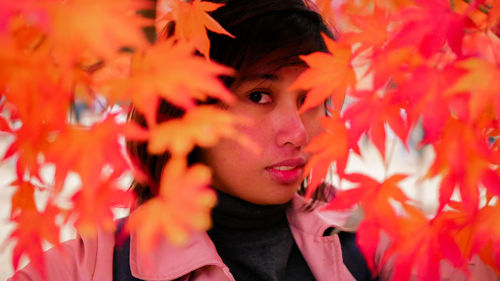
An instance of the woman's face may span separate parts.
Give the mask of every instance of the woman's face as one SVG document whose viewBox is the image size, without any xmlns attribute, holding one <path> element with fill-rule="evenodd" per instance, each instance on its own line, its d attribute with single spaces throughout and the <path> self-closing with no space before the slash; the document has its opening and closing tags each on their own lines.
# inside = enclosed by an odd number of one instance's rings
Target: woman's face
<svg viewBox="0 0 500 281">
<path fill-rule="evenodd" d="M 243 116 L 253 121 L 251 125 L 238 127 L 240 131 L 252 139 L 260 148 L 260 152 L 255 154 L 232 139 L 223 139 L 216 145 L 203 151 L 204 162 L 212 167 L 213 175 L 212 185 L 217 189 L 252 203 L 265 205 L 272 204 L 281 204 L 290 201 L 303 179 L 303 168 L 309 157 L 304 149 L 310 139 L 321 132 L 321 126 L 317 120 L 321 116 L 326 115 L 323 105 L 311 109 L 300 115 L 297 111 L 305 99 L 306 91 L 290 91 L 289 86 L 305 68 L 304 66 L 288 66 L 271 73 L 254 73 L 236 83 L 232 89 L 237 98 L 235 103 L 229 106 L 227 110 L 234 114 Z"/>
</svg>

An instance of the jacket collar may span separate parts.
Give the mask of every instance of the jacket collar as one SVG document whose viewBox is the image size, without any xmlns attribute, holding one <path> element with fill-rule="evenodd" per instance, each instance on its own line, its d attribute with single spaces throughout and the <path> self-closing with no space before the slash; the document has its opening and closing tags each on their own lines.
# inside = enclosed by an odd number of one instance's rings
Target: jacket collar
<svg viewBox="0 0 500 281">
<path fill-rule="evenodd" d="M 165 239 L 161 239 L 158 245 L 149 253 L 143 253 L 138 250 L 137 242 L 137 238 L 134 233 L 131 233 L 130 251 L 130 262 L 131 272 L 134 277 L 145 280 L 174 280 L 205 266 L 213 265 L 225 272 L 229 280 L 234 280 L 227 267 L 219 256 L 213 243 L 205 232 L 201 233 L 193 233 L 190 239 L 184 246 L 180 247 L 172 245 Z M 338 228 L 345 222 L 347 215 L 335 212 L 330 213 L 326 216 L 315 210 L 309 211 L 304 211 L 304 199 L 299 195 L 295 195 L 292 201 L 291 207 L 287 209 L 287 217 L 295 239 L 302 233 L 312 237 L 322 237 L 325 230 L 331 227 Z"/>
<path fill-rule="evenodd" d="M 305 233 L 318 237 L 322 237 L 326 230 L 330 228 L 333 228 L 344 231 L 355 231 L 347 225 L 353 213 L 353 210 L 339 211 L 334 211 L 323 209 L 324 205 L 318 207 L 311 211 L 305 210 L 306 201 L 301 195 L 296 194 L 292 201 L 292 206 L 287 211 L 287 218 L 291 227 L 299 230 Z"/>
</svg>

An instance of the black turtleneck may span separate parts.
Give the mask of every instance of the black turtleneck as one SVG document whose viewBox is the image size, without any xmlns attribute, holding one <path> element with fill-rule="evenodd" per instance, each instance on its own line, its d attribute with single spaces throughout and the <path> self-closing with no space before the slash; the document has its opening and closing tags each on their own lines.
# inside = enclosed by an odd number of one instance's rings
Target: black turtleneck
<svg viewBox="0 0 500 281">
<path fill-rule="evenodd" d="M 213 228 L 207 232 L 215 245 L 219 254 L 237 281 L 284 281 L 302 280 L 301 281 L 315 280 L 310 270 L 296 244 L 289 228 L 285 212 L 289 204 L 273 205 L 257 205 L 245 201 L 222 192 L 218 192 L 218 205 L 212 210 Z"/>
</svg>

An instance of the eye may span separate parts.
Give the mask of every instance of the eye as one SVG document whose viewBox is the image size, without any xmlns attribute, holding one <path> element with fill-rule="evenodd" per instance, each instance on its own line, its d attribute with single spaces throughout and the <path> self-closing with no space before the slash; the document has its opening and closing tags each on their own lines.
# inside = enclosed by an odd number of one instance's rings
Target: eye
<svg viewBox="0 0 500 281">
<path fill-rule="evenodd" d="M 301 96 L 298 102 L 298 105 L 299 107 L 303 105 L 306 100 L 307 96 L 308 95 L 304 95 L 302 96 Z"/>
<path fill-rule="evenodd" d="M 263 91 L 254 91 L 249 94 L 248 97 L 252 102 L 262 104 L 266 104 L 272 102 L 272 99 L 270 94 Z"/>
</svg>

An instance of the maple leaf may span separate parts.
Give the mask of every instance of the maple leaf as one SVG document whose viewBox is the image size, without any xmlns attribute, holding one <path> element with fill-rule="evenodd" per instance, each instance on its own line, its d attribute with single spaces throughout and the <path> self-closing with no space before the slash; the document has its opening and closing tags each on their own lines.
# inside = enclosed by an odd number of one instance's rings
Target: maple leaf
<svg viewBox="0 0 500 281">
<path fill-rule="evenodd" d="M 313 138 L 307 146 L 305 150 L 313 154 L 310 158 L 304 169 L 305 176 L 310 174 L 306 198 L 310 198 L 316 188 L 322 181 L 325 177 L 329 168 L 334 161 L 336 165 L 336 173 L 342 178 L 348 159 L 350 149 L 354 149 L 355 151 L 359 151 L 356 141 L 352 140 L 344 121 L 340 118 L 336 112 L 332 112 L 332 117 L 324 117 L 319 120 L 324 129 L 323 133 Z"/>
<path fill-rule="evenodd" d="M 487 107 L 492 105 L 495 111 L 496 118 L 500 118 L 500 86 L 498 82 L 500 79 L 500 66 L 479 58 L 470 58 L 466 60 L 456 62 L 456 66 L 467 71 L 459 80 L 455 82 L 449 90 L 450 93 L 455 93 L 470 92 L 471 96 L 469 103 L 470 121 L 475 121 L 481 113 L 485 111 Z"/>
<path fill-rule="evenodd" d="M 14 140 L 7 149 L 3 160 L 17 155 L 16 168 L 18 181 L 22 183 L 25 174 L 36 177 L 43 182 L 39 175 L 40 158 L 48 148 L 51 136 L 64 128 L 72 97 L 70 76 L 62 72 L 52 59 L 49 51 L 41 48 L 32 49 L 31 45 L 38 40 L 22 34 L 33 32 L 26 30 L 18 30 L 26 27 L 23 23 L 18 23 L 21 25 L 14 28 L 14 36 L 2 42 L 6 43 L 0 51 L 0 90 L 2 90 L 3 101 L 9 117 L 8 121 L 17 125 L 7 130 L 14 135 Z"/>
<path fill-rule="evenodd" d="M 500 249 L 500 240 L 497 238 L 500 234 L 500 230 L 494 222 L 493 224 L 493 219 L 498 217 L 500 208 L 487 204 L 480 209 L 472 211 L 466 209 L 464 205 L 460 202 L 454 201 L 447 203 L 452 210 L 444 212 L 439 216 L 445 217 L 456 224 L 458 228 L 454 230 L 449 230 L 451 235 L 455 238 L 464 258 L 470 260 L 474 255 L 479 254 L 484 262 L 495 268 L 494 254 L 491 250 L 495 247 Z"/>
<path fill-rule="evenodd" d="M 123 47 L 144 47 L 147 43 L 140 27 L 154 23 L 140 16 L 135 12 L 142 9 L 152 8 L 150 1 L 127 0 L 123 1 L 103 0 L 74 0 L 62 2 L 58 1 L 38 1 L 22 1 L 21 12 L 35 13 L 37 21 L 32 23 L 44 29 L 51 46 L 56 52 L 55 56 L 64 63 L 72 63 L 87 51 L 101 57 L 108 57 Z"/>
<path fill-rule="evenodd" d="M 364 210 L 368 213 L 375 212 L 379 214 L 383 213 L 390 214 L 394 214 L 394 211 L 389 203 L 389 197 L 403 204 L 408 200 L 397 184 L 401 181 L 405 179 L 408 175 L 398 174 L 393 175 L 382 182 L 380 182 L 366 175 L 355 173 L 350 174 L 345 174 L 343 178 L 355 184 L 355 186 L 349 189 L 338 192 L 335 197 L 325 208 L 330 209 L 339 210 L 351 208 L 354 204 L 359 203 L 363 206 Z"/>
<path fill-rule="evenodd" d="M 44 279 L 47 280 L 45 269 L 45 262 L 43 256 L 42 242 L 46 241 L 52 244 L 57 244 L 59 240 L 59 228 L 55 223 L 55 217 L 59 210 L 54 206 L 48 205 L 43 212 L 33 209 L 24 210 L 10 219 L 16 223 L 16 229 L 10 234 L 9 239 L 15 241 L 15 245 L 13 250 L 12 259 L 14 269 L 18 268 L 20 258 L 25 253 L 29 258 L 34 267 L 38 270 Z"/>
<path fill-rule="evenodd" d="M 60 188 L 69 171 L 77 172 L 80 176 L 84 186 L 97 186 L 103 175 L 103 168 L 108 165 L 112 170 L 111 176 L 119 176 L 129 169 L 129 165 L 125 158 L 122 146 L 119 141 L 119 137 L 125 135 L 127 131 L 127 125 L 117 123 L 113 114 L 110 114 L 107 118 L 89 128 L 68 125 L 61 133 L 52 144 L 46 154 L 46 161 L 55 164 L 56 168 L 54 179 L 56 189 Z M 132 139 L 132 137 L 143 138 L 143 136 L 128 136 Z"/>
<path fill-rule="evenodd" d="M 357 14 L 365 14 L 369 13 L 373 11 L 373 0 L 345 0 L 343 7 L 344 12 L 348 13 Z M 397 12 L 400 10 L 409 6 L 413 6 L 415 1 L 413 0 L 386 0 L 382 1 L 376 1 L 376 5 L 390 12 Z"/>
<path fill-rule="evenodd" d="M 388 30 L 389 22 L 389 18 L 386 11 L 376 6 L 372 14 L 366 16 L 353 14 L 348 16 L 353 25 L 359 28 L 360 32 L 352 32 L 343 34 L 342 40 L 347 42 L 351 45 L 358 43 L 362 44 L 356 49 L 354 56 L 370 48 L 376 49 L 380 48 L 385 44 L 389 37 Z"/>
<path fill-rule="evenodd" d="M 448 220 L 447 217 L 439 213 L 429 221 L 421 211 L 408 205 L 404 205 L 406 216 L 402 217 L 398 220 L 400 235 L 390 246 L 384 254 L 384 261 L 394 255 L 394 272 L 392 280 L 403 281 L 408 280 L 414 269 L 419 280 L 434 281 L 440 280 L 440 261 L 444 258 L 448 259 L 456 267 L 463 265 L 463 259 L 459 247 L 450 232 L 457 227 L 453 220 Z"/>
<path fill-rule="evenodd" d="M 415 48 L 411 47 L 400 47 L 402 48 L 393 49 L 383 48 L 379 50 L 375 50 L 373 54 L 370 58 L 370 65 L 366 75 L 373 74 L 373 88 L 378 89 L 392 82 L 398 85 L 406 81 L 409 75 L 411 75 L 412 71 L 422 64 L 425 61 Z"/>
<path fill-rule="evenodd" d="M 307 98 L 301 107 L 300 112 L 302 113 L 324 102 L 327 98 L 332 97 L 333 106 L 337 111 L 341 108 L 348 88 L 354 88 L 356 81 L 356 76 L 351 64 L 352 59 L 351 54 L 351 46 L 340 42 L 335 42 L 327 36 L 323 34 L 322 36 L 328 49 L 329 53 L 317 52 L 299 57 L 310 67 L 299 75 L 289 88 L 291 90 L 297 90 L 301 89 L 308 90 Z"/>
<path fill-rule="evenodd" d="M 35 186 L 29 182 L 25 181 L 21 182 L 16 181 L 11 184 L 18 187 L 17 188 L 11 200 L 11 216 L 12 216 L 19 211 L 21 212 L 25 210 L 36 210 L 35 200 L 34 198 Z"/>
<path fill-rule="evenodd" d="M 472 32 L 467 34 L 464 38 L 464 45 L 463 47 L 465 56 L 471 56 L 478 57 L 493 63 L 497 61 L 500 56 L 500 37 L 498 37 L 491 32 Z"/>
<path fill-rule="evenodd" d="M 71 200 L 74 204 L 73 211 L 78 216 L 74 224 L 82 236 L 95 236 L 97 232 L 97 228 L 101 228 L 111 233 L 115 228 L 114 216 L 111 208 L 115 207 L 128 208 L 131 206 L 134 201 L 135 197 L 131 191 L 126 191 L 121 189 L 118 184 L 117 179 L 109 178 L 97 186 L 85 186 L 74 195 Z"/>
<path fill-rule="evenodd" d="M 432 143 L 440 136 L 443 129 L 449 116 L 453 110 L 452 101 L 460 96 L 455 97 L 447 92 L 454 81 L 457 81 L 464 72 L 452 66 L 441 69 L 436 69 L 424 65 L 413 70 L 411 77 L 399 85 L 397 89 L 392 95 L 397 99 L 406 100 L 407 115 L 408 123 L 413 126 L 421 119 L 425 135 L 421 143 Z M 443 110 L 436 111 L 437 106 L 443 108 Z"/>
<path fill-rule="evenodd" d="M 11 114 L 12 122 L 23 124 L 16 129 L 11 130 L 15 138 L 10 144 L 2 158 L 5 159 L 17 155 L 16 168 L 18 180 L 22 181 L 26 172 L 31 176 L 35 176 L 41 181 L 39 174 L 40 163 L 39 157 L 46 152 L 50 145 L 50 135 L 63 128 L 69 106 L 70 93 L 57 84 L 57 81 L 53 81 L 49 75 L 31 73 L 34 71 L 20 71 L 17 75 L 22 76 L 28 74 L 33 75 L 31 79 L 30 83 L 26 83 L 25 77 L 14 77 L 13 82 L 8 84 L 8 91 L 4 93 L 5 101 L 9 106 L 9 110 Z"/>
<path fill-rule="evenodd" d="M 472 253 L 479 252 L 479 253 L 483 260 L 492 266 L 492 268 L 496 268 L 497 272 L 500 271 L 500 227 L 497 222 L 500 214 L 500 205 L 498 202 L 493 205 L 489 204 L 483 207 L 477 212 L 475 216 L 471 216 L 476 227 L 475 230 L 472 248 Z"/>
<path fill-rule="evenodd" d="M 190 41 L 208 60 L 209 58 L 210 41 L 207 35 L 207 30 L 226 35 L 233 38 L 235 37 L 228 32 L 215 20 L 207 13 L 215 10 L 224 5 L 206 1 L 196 0 L 187 2 L 180 0 L 164 0 L 159 2 L 156 6 L 168 6 L 169 10 L 165 15 L 159 15 L 159 22 L 170 21 L 175 21 L 175 30 L 174 37 L 178 39 Z M 165 4 L 161 2 L 167 2 Z"/>
<path fill-rule="evenodd" d="M 244 124 L 248 124 L 248 120 L 236 116 L 212 106 L 199 106 L 194 109 L 189 111 L 181 118 L 164 122 L 150 129 L 150 137 L 148 145 L 148 149 L 151 153 L 160 154 L 167 150 L 174 155 L 186 156 L 196 145 L 202 147 L 208 147 L 217 143 L 219 139 L 223 137 L 236 139 L 241 144 L 250 150 L 256 152 L 258 151 L 258 147 L 253 143 L 249 137 L 239 132 L 234 126 Z"/>
<path fill-rule="evenodd" d="M 350 95 L 358 99 L 350 104 L 345 110 L 342 117 L 349 125 L 349 131 L 355 139 L 359 139 L 362 134 L 367 134 L 378 149 L 385 160 L 385 145 L 386 139 L 385 126 L 387 123 L 406 146 L 406 141 L 409 131 L 409 127 L 406 120 L 403 117 L 401 111 L 404 105 L 404 103 L 396 99 L 388 93 L 381 97 L 377 92 L 365 91 L 352 92 Z"/>
<path fill-rule="evenodd" d="M 159 98 L 163 98 L 177 106 L 187 109 L 195 107 L 195 99 L 204 100 L 208 96 L 219 99 L 227 103 L 233 102 L 234 97 L 217 76 L 224 75 L 233 75 L 233 70 L 225 66 L 211 62 L 193 54 L 193 48 L 190 44 L 181 42 L 175 43 L 173 39 L 162 41 L 143 51 L 137 51 L 132 58 L 130 74 L 123 77 L 117 77 L 113 79 L 104 79 L 100 81 L 99 86 L 103 94 L 112 101 L 121 100 L 131 100 L 140 112 L 144 113 L 149 126 L 153 126 L 156 122 L 156 110 L 159 102 Z"/>
<path fill-rule="evenodd" d="M 431 167 L 429 169 L 428 176 L 434 176 L 439 174 L 443 176 L 440 186 L 440 193 L 439 200 L 441 209 L 447 204 L 455 188 L 459 187 L 462 200 L 468 211 L 473 211 L 478 208 L 479 198 L 478 184 L 482 182 L 486 183 L 485 187 L 490 189 L 494 194 L 498 194 L 498 187 L 495 187 L 495 183 L 500 182 L 497 175 L 490 173 L 490 163 L 494 163 L 494 155 L 484 135 L 476 129 L 468 124 L 450 117 L 447 121 L 440 138 L 433 144 L 436 155 Z"/>
<path fill-rule="evenodd" d="M 331 26 L 335 26 L 336 21 L 334 15 L 334 13 L 332 7 L 333 4 L 331 0 L 318 0 L 314 2 L 317 4 L 317 5 L 319 12 L 324 20 Z"/>
<path fill-rule="evenodd" d="M 153 246 L 156 241 L 163 235 L 174 244 L 179 246 L 185 243 L 193 231 L 203 231 L 209 228 L 211 224 L 210 213 L 211 208 L 215 205 L 216 199 L 215 192 L 208 187 L 210 182 L 211 174 L 209 168 L 203 165 L 199 164 L 186 168 L 186 160 L 183 158 L 171 158 L 164 168 L 160 184 L 160 191 L 158 196 L 148 201 L 136 209 L 131 215 L 128 224 L 131 231 L 137 233 L 139 249 L 143 251 L 148 252 Z"/>
<path fill-rule="evenodd" d="M 375 270 L 374 258 L 377 251 L 382 229 L 393 237 L 397 236 L 398 229 L 396 213 L 390 201 L 394 200 L 404 205 L 409 200 L 398 186 L 398 183 L 406 178 L 406 175 L 398 174 L 393 175 L 382 182 L 377 181 L 363 174 L 346 174 L 343 178 L 355 184 L 352 188 L 340 191 L 336 195 L 323 209 L 339 210 L 350 209 L 356 204 L 360 204 L 366 216 L 363 221 L 359 226 L 357 242 L 358 242 L 370 268 Z"/>
<path fill-rule="evenodd" d="M 406 8 L 398 14 L 398 18 L 402 22 L 402 26 L 400 30 L 390 42 L 388 48 L 397 48 L 405 46 L 417 46 L 423 56 L 427 58 L 438 52 L 447 44 L 458 56 L 462 56 L 462 42 L 465 32 L 465 28 L 472 24 L 465 16 L 454 12 L 449 0 L 415 0 L 418 6 Z"/>
</svg>

